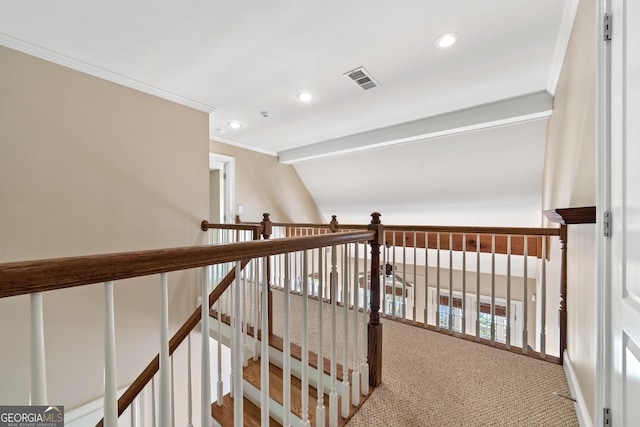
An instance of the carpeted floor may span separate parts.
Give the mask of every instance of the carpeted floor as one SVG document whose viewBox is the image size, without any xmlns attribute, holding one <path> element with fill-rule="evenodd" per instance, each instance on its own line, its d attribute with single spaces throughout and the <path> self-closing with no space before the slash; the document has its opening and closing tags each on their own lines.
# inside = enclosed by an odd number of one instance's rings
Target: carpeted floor
<svg viewBox="0 0 640 427">
<path fill-rule="evenodd" d="M 561 366 L 388 320 L 383 320 L 383 381 L 349 422 L 349 426 L 555 426 L 579 426 L 572 401 L 553 393 L 568 396 L 570 392 Z M 292 342 L 301 342 L 301 297 L 292 296 L 291 308 Z M 318 302 L 309 300 L 309 334 L 310 350 L 317 351 Z M 274 332 L 279 336 L 282 329 L 282 292 L 274 291 Z M 330 306 L 323 303 L 323 336 L 330 330 Z M 342 311 L 338 308 L 338 333 L 342 336 Z M 342 340 L 338 340 L 338 360 L 342 361 Z M 330 347 L 327 341 L 323 346 L 326 358 Z"/>
</svg>

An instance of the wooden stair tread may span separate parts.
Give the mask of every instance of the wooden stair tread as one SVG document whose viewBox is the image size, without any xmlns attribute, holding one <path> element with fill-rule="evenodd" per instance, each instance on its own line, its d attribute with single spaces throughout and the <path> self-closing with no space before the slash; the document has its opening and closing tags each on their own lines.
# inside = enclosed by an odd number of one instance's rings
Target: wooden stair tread
<svg viewBox="0 0 640 427">
<path fill-rule="evenodd" d="M 212 415 L 222 427 L 234 427 L 233 405 L 234 406 L 233 400 L 228 393 L 223 397 L 223 406 L 218 406 L 215 401 L 212 405 Z M 261 412 L 259 407 L 255 405 L 246 398 L 243 398 L 243 407 L 244 411 L 243 418 L 243 426 L 248 427 L 261 427 Z M 270 418 L 269 423 L 270 427 L 277 427 L 281 425 L 272 418 Z"/>
<path fill-rule="evenodd" d="M 282 406 L 283 400 L 283 370 L 270 363 L 269 386 L 270 397 Z M 301 380 L 291 375 L 291 412 L 300 418 L 302 413 Z M 243 378 L 260 390 L 260 361 L 254 361 L 250 359 L 247 367 L 243 369 Z M 260 409 L 245 398 L 244 400 L 245 416 L 244 425 L 250 426 L 259 425 Z M 230 424 L 219 423 L 224 427 L 233 425 L 233 401 L 228 395 L 224 397 L 223 406 L 218 408 L 214 402 L 212 412 L 227 407 L 224 417 L 231 419 Z M 311 426 L 315 424 L 315 412 L 317 404 L 317 389 L 309 385 L 309 417 Z M 350 405 L 350 411 L 348 418 L 338 417 L 338 426 L 344 426 L 371 394 L 372 390 L 371 386 L 366 396 L 360 395 L 359 405 L 355 406 Z M 269 335 L 269 346 L 283 352 L 284 347 L 282 338 L 274 335 Z M 302 349 L 298 344 L 290 343 L 291 358 L 302 360 Z M 326 425 L 329 425 L 329 395 L 323 394 L 325 410 Z M 318 358 L 316 353 L 309 351 L 309 365 L 317 369 L 318 365 Z M 331 360 L 323 357 L 323 366 L 325 374 L 330 375 L 331 371 Z M 343 369 L 341 364 L 337 364 L 336 369 L 337 381 L 341 383 L 343 379 Z M 222 315 L 222 323 L 230 324 L 227 316 Z M 219 317 L 214 310 L 210 310 L 210 315 L 215 318 Z M 281 425 L 270 417 L 270 425 Z M 348 376 L 351 380 L 353 370 L 349 369 Z M 249 328 L 248 334 L 253 336 L 253 328 Z M 337 406 L 341 407 L 341 397 Z M 258 338 L 260 339 L 261 331 L 258 331 Z M 247 424 L 250 422 L 257 422 L 257 424 Z"/>
<path fill-rule="evenodd" d="M 274 348 L 284 353 L 284 346 L 283 339 L 280 337 L 273 334 L 269 336 L 269 345 Z M 300 345 L 294 343 L 290 343 L 290 353 L 292 357 L 300 361 L 302 360 L 302 349 Z M 308 354 L 309 365 L 312 367 L 317 369 L 318 365 L 318 358 L 316 353 L 309 351 Z M 324 357 L 323 360 L 323 366 L 325 374 L 331 375 L 331 359 Z M 336 366 L 336 377 L 339 382 L 343 382 L 343 369 L 341 364 L 337 363 Z M 229 325 L 230 321 L 228 316 L 222 315 L 222 322 Z M 214 310 L 210 310 L 210 316 L 217 320 L 218 316 L 217 312 Z M 253 336 L 253 328 L 249 327 L 247 333 L 248 335 Z M 261 339 L 261 331 L 258 331 L 258 339 Z M 349 369 L 349 378 L 351 377 L 352 369 Z"/>
<path fill-rule="evenodd" d="M 283 339 L 280 337 L 272 334 L 269 338 L 269 346 L 277 349 L 283 353 L 284 347 Z M 290 352 L 292 357 L 300 361 L 302 360 L 302 348 L 298 344 L 290 343 Z M 316 353 L 309 351 L 308 354 L 309 365 L 314 368 L 318 369 L 318 358 Z M 331 373 L 331 359 L 324 357 L 323 360 L 323 366 L 325 374 L 330 375 Z M 336 364 L 336 377 L 339 382 L 343 382 L 343 369 L 341 364 Z"/>
<path fill-rule="evenodd" d="M 276 402 L 283 406 L 283 387 L 284 381 L 282 369 L 270 363 L 269 368 L 269 387 L 270 397 Z M 302 381 L 292 375 L 291 380 L 291 397 L 290 402 L 291 412 L 302 419 Z M 258 389 L 261 389 L 260 382 L 260 374 L 261 370 L 260 361 L 249 360 L 248 365 L 243 372 L 244 379 Z M 317 389 L 309 385 L 308 412 L 309 419 L 311 424 L 315 424 L 316 409 L 317 403 Z M 323 395 L 325 407 L 328 407 L 328 397 Z"/>
<path fill-rule="evenodd" d="M 283 370 L 276 366 L 270 363 L 269 382 L 269 387 L 270 397 L 281 405 L 283 404 Z M 302 401 L 301 380 L 292 376 L 291 379 L 291 401 L 290 399 L 291 412 L 300 418 L 302 413 Z M 249 360 L 248 365 L 243 371 L 244 379 L 260 390 L 260 373 L 261 369 L 259 361 Z M 310 424 L 315 426 L 316 422 L 317 389 L 309 385 L 309 408 L 308 408 Z M 350 410 L 349 415 L 346 419 L 341 416 L 338 417 L 338 426 L 344 426 L 371 394 L 371 387 L 366 396 L 361 395 L 357 406 L 350 406 Z M 325 425 L 329 425 L 329 398 L 327 394 L 323 394 L 323 398 L 325 410 Z M 341 408 L 341 397 L 338 397 L 338 407 Z"/>
</svg>

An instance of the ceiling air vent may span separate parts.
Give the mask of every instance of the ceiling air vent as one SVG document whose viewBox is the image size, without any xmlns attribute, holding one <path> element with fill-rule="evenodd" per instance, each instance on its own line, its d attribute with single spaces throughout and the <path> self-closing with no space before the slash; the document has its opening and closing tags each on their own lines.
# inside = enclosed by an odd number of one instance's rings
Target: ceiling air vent
<svg viewBox="0 0 640 427">
<path fill-rule="evenodd" d="M 353 70 L 349 71 L 343 74 L 350 78 L 363 89 L 366 90 L 380 86 L 380 85 L 364 67 L 360 67 Z"/>
</svg>

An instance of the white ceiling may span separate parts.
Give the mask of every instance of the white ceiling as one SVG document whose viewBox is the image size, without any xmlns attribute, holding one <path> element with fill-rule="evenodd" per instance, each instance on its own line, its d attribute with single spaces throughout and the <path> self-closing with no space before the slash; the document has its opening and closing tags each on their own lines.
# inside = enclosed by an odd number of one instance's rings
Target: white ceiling
<svg viewBox="0 0 640 427">
<path fill-rule="evenodd" d="M 194 0 L 186 3 L 166 0 L 54 1 L 0 1 L 0 43 L 53 61 L 209 112 L 211 138 L 290 159 L 325 215 L 338 212 L 341 206 L 370 206 L 342 188 L 327 190 L 318 181 L 329 174 L 337 187 L 347 186 L 350 176 L 367 173 L 394 181 L 380 183 L 379 193 L 389 194 L 400 184 L 392 178 L 421 183 L 419 196 L 438 201 L 438 206 L 447 206 L 453 200 L 484 192 L 492 198 L 497 189 L 470 190 L 480 182 L 454 163 L 473 164 L 482 155 L 494 173 L 501 168 L 492 154 L 522 150 L 527 167 L 508 169 L 515 182 L 537 182 L 527 186 L 523 200 L 538 200 L 526 209 L 539 211 L 545 124 L 549 108 L 528 101 L 530 94 L 553 93 L 578 0 L 400 0 L 395 2 L 362 0 L 327 0 L 322 2 Z M 366 92 L 342 74 L 362 65 L 382 84 Z M 459 33 L 458 43 L 448 50 L 436 48 L 433 41 L 448 30 Z M 369 149 L 371 144 L 387 148 L 314 160 L 298 161 L 305 158 L 336 154 L 346 145 L 353 150 Z M 316 95 L 312 103 L 302 104 L 295 95 L 305 89 Z M 490 102 L 502 108 L 495 118 L 482 106 Z M 229 121 L 238 120 L 245 125 L 236 131 L 227 126 Z M 431 139 L 448 133 L 447 127 L 456 128 L 455 135 Z M 522 111 L 510 107 L 513 103 L 531 106 Z M 391 208 L 392 197 L 387 195 L 387 203 L 375 209 Z M 494 178 L 480 181 L 483 186 L 496 182 Z M 424 165 L 415 158 L 436 159 Z M 498 197 L 513 196 L 511 188 Z M 263 118 L 260 111 L 269 111 L 269 118 Z"/>
</svg>

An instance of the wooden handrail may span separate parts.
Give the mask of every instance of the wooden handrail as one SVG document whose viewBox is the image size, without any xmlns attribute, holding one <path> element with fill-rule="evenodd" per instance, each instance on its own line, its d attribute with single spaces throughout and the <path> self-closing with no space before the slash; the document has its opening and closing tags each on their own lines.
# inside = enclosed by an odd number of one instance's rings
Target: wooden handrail
<svg viewBox="0 0 640 427">
<path fill-rule="evenodd" d="M 464 233 L 469 234 L 490 234 L 503 235 L 536 236 L 560 236 L 560 228 L 531 227 L 503 227 L 481 226 L 455 226 L 433 225 L 391 225 L 385 224 L 384 231 L 404 231 L 453 233 L 460 234 Z M 311 228 L 330 228 L 332 224 L 273 222 L 272 225 L 282 227 Z M 370 224 L 342 224 L 335 222 L 337 229 L 346 230 L 359 230 L 368 228 Z M 239 224 L 247 226 L 261 224 L 256 222 L 240 222 Z"/>
<path fill-rule="evenodd" d="M 228 224 L 210 223 L 206 220 L 201 221 L 201 228 L 204 232 L 210 229 L 225 229 L 236 230 L 253 231 L 257 230 L 259 231 L 261 227 L 259 223 L 255 224 Z"/>
<path fill-rule="evenodd" d="M 524 236 L 528 236 L 528 254 L 540 258 L 542 254 L 542 238 L 562 237 L 562 230 L 558 228 L 520 227 L 450 226 L 400 225 L 385 225 L 385 245 L 389 246 L 394 242 L 400 246 L 404 245 L 411 247 L 449 250 L 449 234 L 453 235 L 453 251 L 462 251 L 463 246 L 462 241 L 465 234 L 465 246 L 467 251 L 475 251 L 479 248 L 480 252 L 486 253 L 507 254 L 508 249 L 512 255 L 524 255 Z M 305 224 L 273 223 L 292 229 L 308 228 L 323 229 L 329 228 L 333 231 L 343 230 L 366 229 L 368 225 L 339 224 L 334 215 L 331 224 Z M 287 230 L 287 236 L 292 236 L 310 235 L 303 232 L 299 233 Z M 437 241 L 437 235 L 441 235 L 441 242 L 439 247 Z M 495 246 L 492 245 L 491 235 L 495 235 Z M 429 233 L 429 241 L 425 241 L 424 233 Z M 507 244 L 507 236 L 511 236 L 511 245 Z M 414 242 L 413 232 L 418 233 Z M 547 251 L 547 260 L 550 255 Z M 476 239 L 479 234 L 481 239 Z"/>
<path fill-rule="evenodd" d="M 433 232 L 463 234 L 487 234 L 529 236 L 559 236 L 560 232 L 558 228 L 526 227 L 495 227 L 473 226 L 459 226 L 419 225 L 385 225 L 385 231 Z M 274 222 L 272 226 L 279 226 L 295 228 L 330 228 L 330 224 L 311 224 L 281 223 Z M 337 229 L 346 230 L 352 230 L 367 229 L 369 225 L 357 224 L 339 224 Z"/>
<path fill-rule="evenodd" d="M 560 232 L 558 228 L 524 227 L 506 227 L 464 226 L 433 226 L 410 225 L 406 226 L 400 225 L 385 225 L 385 231 L 414 231 L 429 232 L 452 233 L 460 234 L 464 233 L 469 234 L 488 234 L 505 235 L 538 236 L 559 236 Z"/>
<path fill-rule="evenodd" d="M 198 246 L 108 254 L 0 264 L 0 298 L 86 285 L 199 267 L 315 248 L 374 239 L 375 231 L 356 231 L 355 232 L 321 235 L 304 237 L 234 243 L 211 246 Z"/>
</svg>

